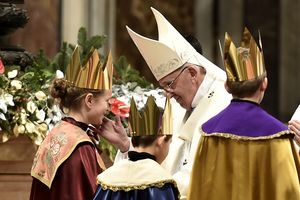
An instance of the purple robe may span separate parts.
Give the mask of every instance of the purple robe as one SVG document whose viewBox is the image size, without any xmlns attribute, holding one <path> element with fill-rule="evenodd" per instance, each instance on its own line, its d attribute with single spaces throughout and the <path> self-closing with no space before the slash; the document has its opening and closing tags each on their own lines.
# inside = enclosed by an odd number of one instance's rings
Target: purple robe
<svg viewBox="0 0 300 200">
<path fill-rule="evenodd" d="M 265 200 L 300 199 L 300 167 L 299 156 L 296 151 L 293 141 L 294 134 L 289 130 L 287 126 L 267 113 L 256 103 L 248 101 L 234 99 L 225 109 L 202 125 L 202 135 L 195 158 L 190 183 L 190 191 L 188 195 L 188 199 L 193 200 L 217 200 L 221 199 L 240 200 Z"/>
<path fill-rule="evenodd" d="M 288 127 L 281 122 L 270 115 L 265 111 L 256 103 L 249 101 L 233 99 L 230 105 L 222 111 L 217 115 L 202 125 L 202 130 L 207 136 L 212 135 L 218 135 L 218 134 L 226 136 L 226 134 L 236 136 L 242 137 L 261 138 L 271 137 L 276 135 L 280 136 L 282 132 L 282 134 L 289 132 Z"/>
</svg>

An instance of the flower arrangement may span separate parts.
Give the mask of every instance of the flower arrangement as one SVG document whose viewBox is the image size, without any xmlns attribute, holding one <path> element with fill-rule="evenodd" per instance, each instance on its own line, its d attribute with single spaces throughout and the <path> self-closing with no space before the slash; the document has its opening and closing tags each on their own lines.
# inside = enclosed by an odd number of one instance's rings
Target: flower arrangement
<svg viewBox="0 0 300 200">
<path fill-rule="evenodd" d="M 0 60 L 0 74 L 3 74 L 5 72 L 5 68 L 3 63 L 1 59 Z"/>
<path fill-rule="evenodd" d="M 5 69 L 4 65 L 2 66 L 6 73 L 4 71 L 0 77 L 0 126 L 2 134 L 2 142 L 6 142 L 10 137 L 22 134 L 26 135 L 38 145 L 42 142 L 48 130 L 62 117 L 58 107 L 54 105 L 50 98 L 46 95 L 50 80 L 50 74 L 48 79 L 38 79 L 41 78 L 45 78 L 43 73 L 36 73 L 30 70 L 23 73 L 17 66 L 12 66 L 11 69 Z M 34 81 L 38 81 L 42 85 L 38 90 L 34 85 Z"/>
<path fill-rule="evenodd" d="M 28 136 L 35 144 L 39 145 L 42 141 L 48 132 L 61 118 L 62 114 L 60 110 L 49 95 L 49 87 L 51 82 L 54 77 L 63 77 L 62 71 L 64 71 L 69 61 L 75 46 L 71 44 L 63 43 L 62 48 L 52 60 L 47 58 L 42 51 L 36 56 L 33 64 L 23 69 L 19 66 L 4 66 L 0 58 L 0 130 L 2 134 L 2 142 L 6 142 L 11 137 L 22 135 Z M 147 97 L 151 95 L 155 97 L 159 105 L 164 106 L 164 92 L 160 89 L 154 89 L 154 86 L 141 77 L 138 71 L 131 67 L 124 56 L 121 56 L 114 64 L 115 73 L 113 83 L 111 106 L 111 110 L 114 115 L 119 115 L 123 118 L 126 126 L 126 119 L 129 114 L 129 107 L 132 96 L 137 103 L 137 107 L 141 107 L 146 103 Z M 80 54 L 82 61 L 86 59 L 92 46 L 97 49 L 101 48 L 106 39 L 106 36 L 93 36 L 88 39 L 86 29 L 81 28 L 78 33 L 78 44 L 82 47 Z M 101 149 L 107 152 L 111 160 L 113 160 L 117 151 L 113 146 L 102 138 L 99 144 Z"/>
<path fill-rule="evenodd" d="M 49 87 L 51 82 L 55 76 L 63 77 L 62 71 L 64 71 L 69 61 L 75 46 L 64 42 L 61 49 L 52 60 L 47 58 L 42 49 L 34 58 L 34 62 L 29 66 L 24 67 L 18 66 L 5 66 L 0 57 L 0 131 L 2 138 L 2 142 L 6 142 L 9 138 L 18 136 L 21 134 L 28 136 L 35 144 L 39 145 L 42 141 L 48 132 L 61 118 L 62 114 L 58 106 L 54 104 L 54 100 L 49 96 Z M 78 35 L 78 44 L 82 47 L 81 58 L 84 60 L 87 56 L 92 46 L 98 49 L 102 46 L 107 36 L 99 36 L 99 35 L 88 38 L 86 30 L 84 28 L 80 28 Z"/>
</svg>

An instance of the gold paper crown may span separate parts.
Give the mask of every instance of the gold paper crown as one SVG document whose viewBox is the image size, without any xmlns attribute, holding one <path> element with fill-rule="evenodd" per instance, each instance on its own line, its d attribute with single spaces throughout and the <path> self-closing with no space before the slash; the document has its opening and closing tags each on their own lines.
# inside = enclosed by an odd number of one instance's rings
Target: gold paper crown
<svg viewBox="0 0 300 200">
<path fill-rule="evenodd" d="M 172 135 L 173 131 L 172 118 L 172 111 L 170 101 L 168 97 L 166 101 L 164 110 L 160 109 L 156 104 L 153 96 L 149 96 L 146 103 L 142 111 L 138 111 L 135 101 L 132 97 L 131 101 L 129 118 L 129 122 L 131 129 L 131 136 L 138 136 L 159 135 Z"/>
<path fill-rule="evenodd" d="M 87 61 L 82 67 L 80 60 L 79 48 L 80 47 L 76 46 L 74 51 L 70 62 L 66 70 L 66 80 L 71 83 L 75 86 L 81 88 L 91 89 L 98 90 L 111 90 L 112 86 L 113 68 L 113 64 L 111 52 L 110 51 L 105 63 L 100 63 L 100 56 L 97 49 L 92 48 L 87 59 Z"/>
<path fill-rule="evenodd" d="M 259 47 L 256 43 L 254 39 L 251 34 L 247 28 L 245 28 L 243 34 L 241 44 L 241 48 L 245 49 L 245 50 L 249 51 L 249 55 L 245 56 L 237 49 L 232 40 L 227 32 L 225 34 L 225 42 L 224 48 L 225 46 L 224 57 L 224 64 L 227 75 L 228 80 L 233 81 L 242 81 L 253 80 L 257 78 L 266 73 L 265 67 L 262 47 L 261 43 L 261 39 L 259 36 Z"/>
</svg>

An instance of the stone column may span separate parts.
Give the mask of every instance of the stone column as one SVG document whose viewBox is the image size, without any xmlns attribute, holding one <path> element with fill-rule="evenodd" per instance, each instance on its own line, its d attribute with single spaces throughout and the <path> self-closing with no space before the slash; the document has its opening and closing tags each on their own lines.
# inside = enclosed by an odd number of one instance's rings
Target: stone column
<svg viewBox="0 0 300 200">
<path fill-rule="evenodd" d="M 203 55 L 210 60 L 213 61 L 214 57 L 213 52 L 214 52 L 213 48 L 213 44 L 215 39 L 213 31 L 214 26 L 213 21 L 214 15 L 213 8 L 214 0 L 195 0 L 195 15 L 195 35 L 200 42 L 202 46 L 203 51 Z"/>
<path fill-rule="evenodd" d="M 108 48 L 113 50 L 115 45 L 115 0 L 63 0 L 62 9 L 62 40 L 73 44 L 77 43 L 77 34 L 80 27 L 85 27 L 87 31 L 90 36 L 97 35 L 103 35 L 103 34 L 108 36 L 108 40 L 106 44 L 107 49 L 105 48 L 100 50 L 106 51 Z"/>
<path fill-rule="evenodd" d="M 226 32 L 228 32 L 236 43 L 240 42 L 242 32 L 241 32 L 243 24 L 243 1 L 237 0 L 228 0 L 224 1 L 216 0 L 197 0 L 195 3 L 195 24 L 196 36 L 199 40 L 203 48 L 204 56 L 216 64 L 221 67 L 223 66 L 219 47 L 218 40 L 220 40 L 223 48 L 224 34 Z"/>
<path fill-rule="evenodd" d="M 88 10 L 90 1 L 88 0 L 63 0 L 62 3 L 62 41 L 67 41 L 65 42 L 76 44 L 77 42 L 77 35 L 79 28 L 83 26 L 89 30 L 88 14 Z"/>
<path fill-rule="evenodd" d="M 293 113 L 299 104 L 300 102 L 300 94 L 299 90 L 300 82 L 300 42 L 299 38 L 300 32 L 300 23 L 299 18 L 300 2 L 292 0 L 280 0 L 281 8 L 280 6 L 281 11 L 280 38 L 280 52 L 279 73 L 280 77 L 279 88 L 280 104 L 279 108 L 280 112 L 280 117 L 286 122 L 290 119 Z"/>
<path fill-rule="evenodd" d="M 244 7 L 244 2 L 240 0 L 227 0 L 225 1 L 217 1 L 219 2 L 218 9 L 218 26 L 217 39 L 221 41 L 222 49 L 223 52 L 224 50 L 224 40 L 225 32 L 228 32 L 235 44 L 238 45 L 240 44 L 243 29 L 244 21 L 244 12 L 243 5 Z M 219 47 L 214 47 L 218 49 L 216 49 L 216 62 L 219 66 L 223 68 L 223 62 Z"/>
<path fill-rule="evenodd" d="M 89 12 L 89 28 L 88 32 L 92 35 L 101 35 L 103 34 L 108 36 L 106 45 L 107 44 L 103 50 L 107 51 L 107 50 L 111 49 L 114 56 L 115 38 L 116 14 L 115 10 L 116 10 L 115 0 L 91 0 Z"/>
</svg>

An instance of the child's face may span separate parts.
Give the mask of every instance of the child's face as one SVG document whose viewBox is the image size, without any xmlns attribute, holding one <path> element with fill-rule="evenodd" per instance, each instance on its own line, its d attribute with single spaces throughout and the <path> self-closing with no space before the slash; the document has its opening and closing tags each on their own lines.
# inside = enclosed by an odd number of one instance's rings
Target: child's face
<svg viewBox="0 0 300 200">
<path fill-rule="evenodd" d="M 172 140 L 172 138 L 166 138 L 168 137 L 164 135 L 164 136 L 159 137 L 158 140 L 158 145 L 159 149 L 158 154 L 157 156 L 156 154 L 157 162 L 160 164 L 164 161 L 167 156 L 169 151 L 169 147 Z"/>
<path fill-rule="evenodd" d="M 104 117 L 104 115 L 109 109 L 109 104 L 108 102 L 111 97 L 111 93 L 109 91 L 105 91 L 104 94 L 98 97 L 93 97 L 91 102 L 91 106 L 89 112 L 89 122 L 92 124 L 96 125 L 100 125 L 101 124 Z"/>
</svg>

